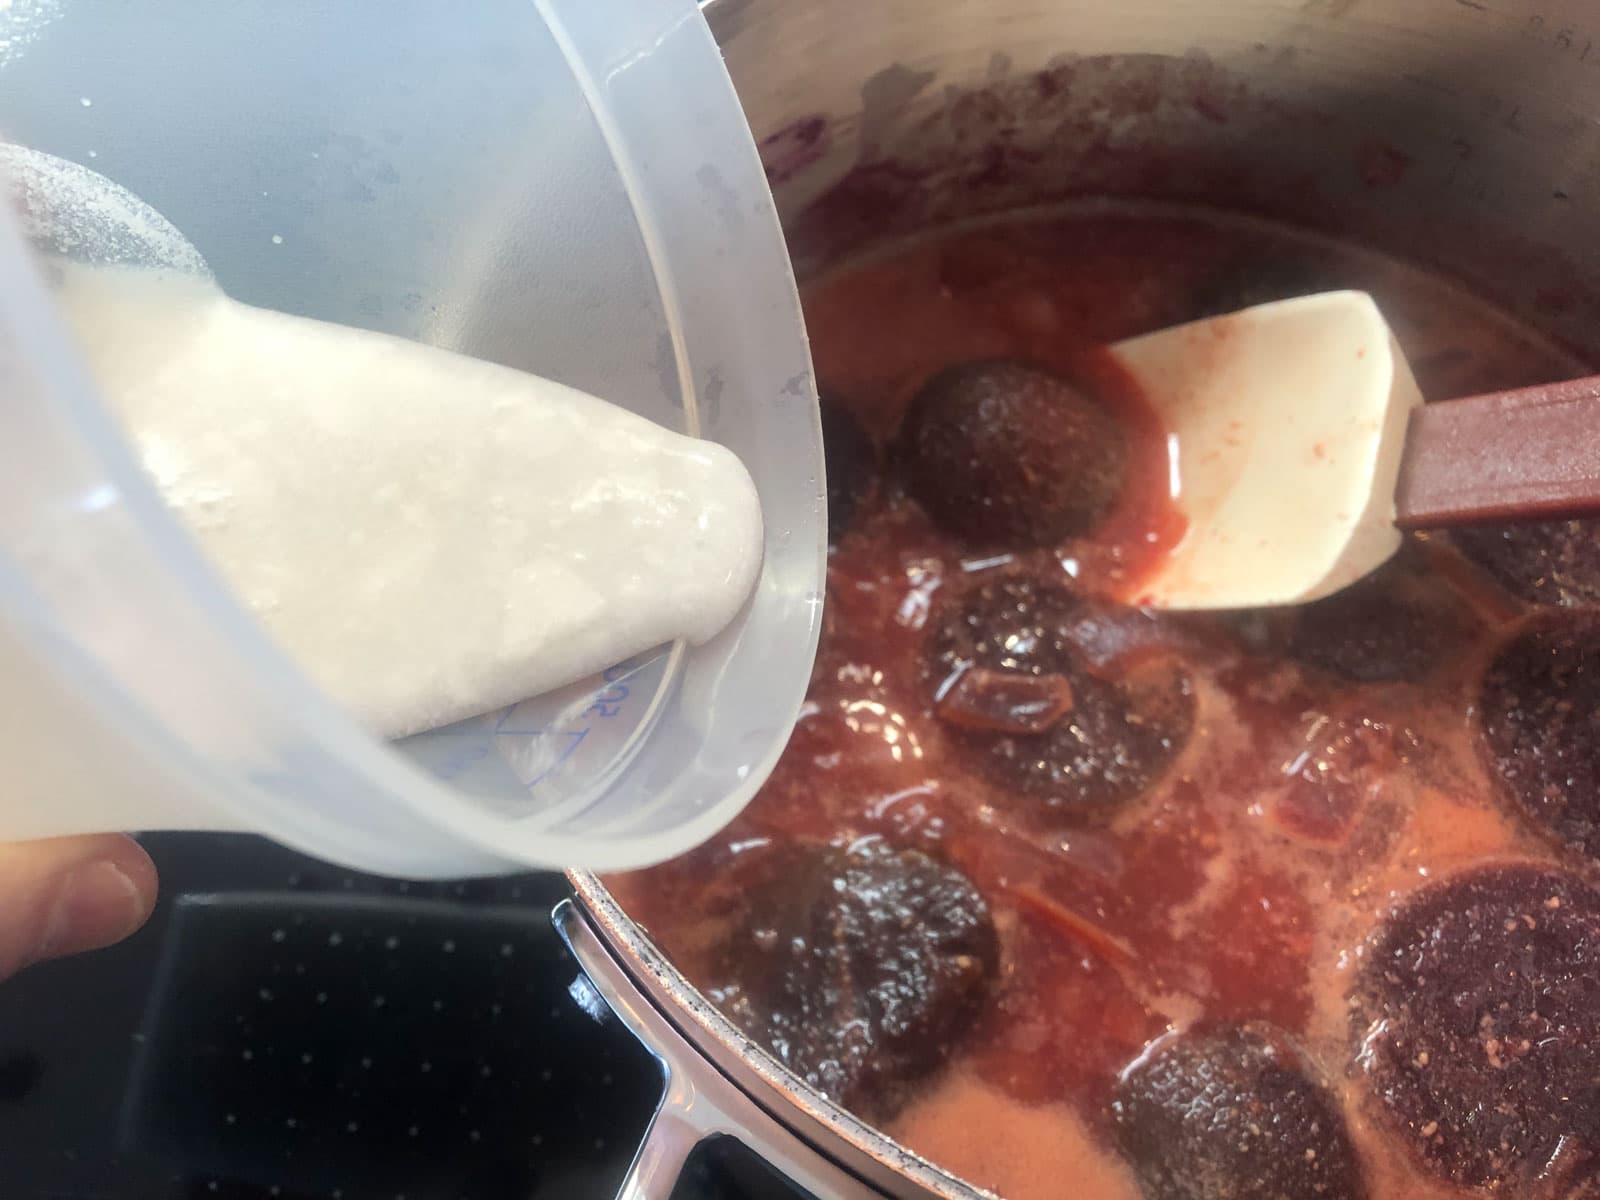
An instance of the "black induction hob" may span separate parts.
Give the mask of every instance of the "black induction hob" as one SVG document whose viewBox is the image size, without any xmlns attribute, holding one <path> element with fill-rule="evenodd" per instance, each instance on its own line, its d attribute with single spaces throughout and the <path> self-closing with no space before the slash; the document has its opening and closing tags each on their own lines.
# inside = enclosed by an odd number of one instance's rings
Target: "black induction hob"
<svg viewBox="0 0 1600 1200">
<path fill-rule="evenodd" d="M 451 884 L 407 883 L 342 872 L 255 838 L 184 834 L 144 839 L 162 873 L 163 900 L 146 930 L 113 950 L 34 968 L 0 986 L 0 1200 L 606 1200 L 615 1193 L 661 1090 L 656 1061 L 612 1018 L 597 1019 L 573 997 L 577 969 L 550 926 L 549 911 L 569 891 L 559 875 L 538 874 Z M 797 1195 L 734 1141 L 702 1145 L 672 1200 L 786 1200 Z"/>
</svg>

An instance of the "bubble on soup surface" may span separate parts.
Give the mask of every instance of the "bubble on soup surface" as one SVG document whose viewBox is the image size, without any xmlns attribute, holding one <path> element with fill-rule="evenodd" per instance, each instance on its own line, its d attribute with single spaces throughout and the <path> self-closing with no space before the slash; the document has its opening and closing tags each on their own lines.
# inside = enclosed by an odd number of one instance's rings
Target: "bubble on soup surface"
<svg viewBox="0 0 1600 1200">
<path fill-rule="evenodd" d="M 1156 1042 L 1121 1075 L 1110 1110 L 1117 1143 L 1130 1162 L 1147 1200 L 1356 1200 L 1367 1196 L 1359 1165 L 1334 1096 L 1314 1078 L 1306 1060 L 1279 1029 L 1261 1022 L 1203 1032 L 1172 1034 Z"/>
<path fill-rule="evenodd" d="M 929 680 L 939 712 L 964 756 L 1006 786 L 1014 787 L 1051 808 L 1101 812 L 1146 791 L 1177 757 L 1191 732 L 1194 716 L 1190 684 L 1184 669 L 1168 657 L 1142 655 L 1136 650 L 1105 663 L 1088 652 L 1115 622 L 1141 620 L 1137 613 L 1113 609 L 1028 577 L 1010 576 L 990 580 L 945 602 L 930 643 Z M 951 706 L 976 707 L 962 699 L 974 671 L 985 696 L 1016 696 L 1018 718 L 1009 723 L 994 717 L 995 705 L 983 707 L 984 722 Z"/>
<path fill-rule="evenodd" d="M 1382 1125 L 1432 1174 L 1453 1184 L 1520 1195 L 1569 1195 L 1597 1183 L 1595 1151 L 1600 1149 L 1600 895 L 1572 874 L 1530 863 L 1486 866 L 1426 887 L 1400 903 L 1372 937 L 1349 998 L 1356 1072 L 1365 1082 Z"/>
<path fill-rule="evenodd" d="M 786 846 L 774 856 L 767 879 L 752 890 L 745 919 L 727 938 L 712 974 L 713 997 L 735 1022 L 765 1045 L 796 1074 L 851 1109 L 875 1119 L 887 1119 L 905 1103 L 910 1086 L 939 1068 L 982 1008 L 998 963 L 997 940 L 987 905 L 963 873 L 915 850 L 895 850 L 870 840 L 849 848 Z"/>
<path fill-rule="evenodd" d="M 1121 490 L 1129 451 L 1120 424 L 1099 403 L 1056 374 L 1022 362 L 996 358 L 946 368 L 926 383 L 911 403 L 897 441 L 908 492 L 946 531 L 984 543 L 1036 546 L 1052 544 L 1087 532 L 1108 512 Z"/>
<path fill-rule="evenodd" d="M 1484 675 L 1477 712 L 1483 749 L 1492 773 L 1537 828 L 1573 852 L 1600 859 L 1600 612 L 1551 613 L 1535 620 L 1498 651 Z"/>
</svg>

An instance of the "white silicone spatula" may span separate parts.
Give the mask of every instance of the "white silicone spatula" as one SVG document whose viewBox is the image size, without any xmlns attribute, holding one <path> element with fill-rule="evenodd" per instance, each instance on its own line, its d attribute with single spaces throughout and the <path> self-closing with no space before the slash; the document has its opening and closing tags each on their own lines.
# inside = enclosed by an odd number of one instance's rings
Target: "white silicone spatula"
<svg viewBox="0 0 1600 1200">
<path fill-rule="evenodd" d="M 1212 609 L 1302 604 L 1343 588 L 1378 567 L 1400 547 L 1402 528 L 1430 528 L 1492 520 L 1540 519 L 1600 511 L 1600 378 L 1427 405 L 1377 304 L 1363 292 L 1343 291 L 1279 301 L 1139 337 L 1110 347 L 1110 354 L 1132 377 L 1169 432 L 1174 498 L 1188 525 L 1182 541 L 1141 580 L 1132 601 L 1155 608 Z"/>
</svg>

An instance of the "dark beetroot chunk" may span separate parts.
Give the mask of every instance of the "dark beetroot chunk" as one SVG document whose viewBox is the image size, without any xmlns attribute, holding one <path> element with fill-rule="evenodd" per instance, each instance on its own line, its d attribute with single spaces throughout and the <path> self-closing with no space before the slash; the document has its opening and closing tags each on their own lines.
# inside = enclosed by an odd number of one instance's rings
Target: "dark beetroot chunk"
<svg viewBox="0 0 1600 1200">
<path fill-rule="evenodd" d="M 1058 375 L 1011 360 L 987 360 L 950 367 L 932 378 L 914 399 L 899 437 L 908 491 L 943 529 L 985 543 L 1035 546 L 1051 544 L 1087 532 L 1105 515 L 1121 491 L 1128 450 L 1120 425 L 1106 410 Z"/>
<path fill-rule="evenodd" d="M 1545 616 L 1527 628 L 1497 653 L 1484 678 L 1479 707 L 1482 736 L 1489 764 L 1510 795 L 1537 826 L 1568 848 L 1600 859 L 1600 613 L 1575 613 Z"/>
<path fill-rule="evenodd" d="M 937 701 L 936 710 L 941 719 L 954 726 L 975 731 L 1008 734 L 1036 734 L 1048 731 L 1070 711 L 1074 703 L 1071 684 L 1060 674 L 1027 675 L 1009 671 L 995 671 L 980 667 L 971 667 L 961 673 Z"/>
<path fill-rule="evenodd" d="M 1504 1189 L 1511 1196 L 1567 1196 L 1594 1179 L 1600 1142 L 1600 895 L 1570 874 L 1527 863 L 1480 868 L 1417 893 L 1397 908 L 1375 936 L 1350 997 L 1357 1065 L 1389 1130 L 1440 1178 L 1464 1186 Z"/>
<path fill-rule="evenodd" d="M 870 491 L 876 469 L 876 451 L 871 439 L 852 414 L 824 390 L 820 400 L 820 413 L 825 459 L 827 512 L 830 545 L 849 527 L 857 508 Z"/>
<path fill-rule="evenodd" d="M 997 942 L 987 905 L 963 874 L 916 851 L 896 851 L 870 843 L 847 851 L 822 847 L 786 847 L 769 882 L 750 898 L 747 918 L 722 950 L 715 998 L 732 1018 L 801 1077 L 855 1111 L 879 1120 L 892 1115 L 904 1102 L 908 1086 L 939 1067 L 979 1011 L 997 965 Z"/>
<path fill-rule="evenodd" d="M 1404 552 L 1370 576 L 1326 598 L 1300 608 L 1295 613 L 1289 636 L 1289 652 L 1302 662 L 1358 683 L 1420 679 L 1442 661 L 1449 646 L 1463 644 L 1471 632 L 1464 610 L 1420 570 L 1412 555 Z"/>
<path fill-rule="evenodd" d="M 1458 547 L 1510 591 L 1526 600 L 1544 605 L 1573 606 L 1600 605 L 1600 518 L 1462 529 L 1451 534 Z"/>
<path fill-rule="evenodd" d="M 940 713 L 961 748 L 1006 784 L 1043 801 L 1050 808 L 1099 811 L 1131 798 L 1150 786 L 1180 752 L 1192 727 L 1193 707 L 1187 674 L 1168 660 L 1093 662 L 1086 649 L 1118 615 L 1031 578 L 1005 577 L 980 586 L 948 608 L 932 639 L 930 678 Z M 982 726 L 968 715 L 968 675 L 976 671 L 985 695 L 1019 698 L 1014 710 L 1021 716 L 1020 697 L 1034 700 L 1025 720 Z M 997 685 L 1008 675 L 1016 680 L 1009 689 Z"/>
<path fill-rule="evenodd" d="M 1341 1114 L 1330 1092 L 1313 1080 L 1300 1054 L 1271 1026 L 1253 1024 L 1220 1029 L 1203 1035 L 1182 1034 L 1165 1037 L 1123 1073 L 1111 1111 L 1117 1142 L 1131 1163 L 1147 1200 L 1356 1200 L 1367 1193 Z"/>
</svg>

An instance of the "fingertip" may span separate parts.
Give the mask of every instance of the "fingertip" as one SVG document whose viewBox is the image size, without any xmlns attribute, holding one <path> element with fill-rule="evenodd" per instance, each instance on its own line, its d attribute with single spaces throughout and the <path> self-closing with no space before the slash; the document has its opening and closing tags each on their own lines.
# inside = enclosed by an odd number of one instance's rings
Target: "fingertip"
<svg viewBox="0 0 1600 1200">
<path fill-rule="evenodd" d="M 157 868 L 147 851 L 133 838 L 118 834 L 114 840 L 114 846 L 108 849 L 105 860 L 113 863 L 129 882 L 137 902 L 135 910 L 136 922 L 127 933 L 135 932 L 147 921 L 155 906 L 159 890 L 159 882 Z"/>
<path fill-rule="evenodd" d="M 146 852 L 133 839 L 118 835 L 99 835 L 90 837 L 58 839 L 0 847 L 0 890 L 14 923 L 0 929 L 0 977 L 30 963 L 110 946 L 133 933 L 147 921 L 154 907 L 158 886 L 156 868 Z M 0 927 L 6 924 L 0 912 Z"/>
<path fill-rule="evenodd" d="M 115 859 L 106 858 L 78 867 L 64 878 L 53 901 L 34 958 L 40 960 L 99 949 L 120 941 L 135 932 L 148 918 L 151 905 L 141 886 Z"/>
</svg>

